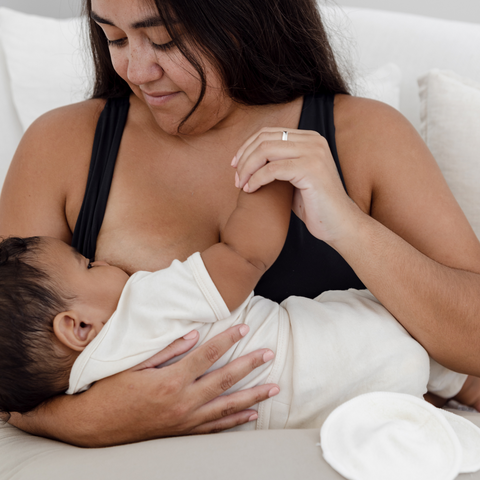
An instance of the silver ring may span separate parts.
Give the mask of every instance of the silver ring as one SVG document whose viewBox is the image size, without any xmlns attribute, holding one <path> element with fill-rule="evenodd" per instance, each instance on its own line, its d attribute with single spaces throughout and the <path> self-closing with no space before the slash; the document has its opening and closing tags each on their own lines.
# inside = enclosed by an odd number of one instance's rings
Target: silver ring
<svg viewBox="0 0 480 480">
<path fill-rule="evenodd" d="M 288 131 L 283 131 L 282 136 L 282 141 L 287 141 L 288 139 Z"/>
</svg>

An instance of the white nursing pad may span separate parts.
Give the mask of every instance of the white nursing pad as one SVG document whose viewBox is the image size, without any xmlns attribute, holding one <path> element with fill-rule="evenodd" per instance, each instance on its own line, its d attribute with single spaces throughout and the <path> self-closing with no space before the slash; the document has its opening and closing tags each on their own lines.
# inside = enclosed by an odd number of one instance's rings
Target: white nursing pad
<svg viewBox="0 0 480 480">
<path fill-rule="evenodd" d="M 453 480 L 460 471 L 462 460 L 462 449 L 459 440 L 452 427 L 440 411 L 423 400 L 410 395 L 388 392 L 375 392 L 358 396 L 341 405 L 331 413 L 321 428 L 320 437 L 324 458 L 332 467 L 349 480 L 424 480 L 428 479 L 443 480 Z"/>
<path fill-rule="evenodd" d="M 463 458 L 459 473 L 470 473 L 480 470 L 480 428 L 468 420 L 460 416 L 444 410 L 439 410 L 445 417 L 455 432 L 460 442 L 462 448 Z"/>
</svg>

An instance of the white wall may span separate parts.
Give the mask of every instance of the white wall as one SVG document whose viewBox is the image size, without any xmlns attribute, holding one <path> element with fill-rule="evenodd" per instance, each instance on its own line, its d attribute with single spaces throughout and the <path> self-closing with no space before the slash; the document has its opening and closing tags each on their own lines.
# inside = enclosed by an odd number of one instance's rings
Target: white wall
<svg viewBox="0 0 480 480">
<path fill-rule="evenodd" d="M 372 8 L 404 12 L 462 21 L 480 23 L 480 0 L 327 0 L 327 4 L 336 3 L 342 6 Z M 0 0 L 0 6 L 3 6 L 30 13 L 61 18 L 77 15 L 80 10 L 81 0 Z"/>
<path fill-rule="evenodd" d="M 480 23 L 480 0 L 335 0 L 335 3 L 342 6 L 368 8 L 403 12 L 461 21 Z"/>
<path fill-rule="evenodd" d="M 78 15 L 80 11 L 81 0 L 0 0 L 0 7 L 6 7 L 27 13 L 58 18 L 66 18 Z"/>
</svg>

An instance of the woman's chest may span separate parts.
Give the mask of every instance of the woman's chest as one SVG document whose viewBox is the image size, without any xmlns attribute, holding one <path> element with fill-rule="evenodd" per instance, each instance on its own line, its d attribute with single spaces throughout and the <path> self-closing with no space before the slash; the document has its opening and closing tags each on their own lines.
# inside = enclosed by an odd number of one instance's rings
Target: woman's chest
<svg viewBox="0 0 480 480">
<path fill-rule="evenodd" d="M 104 218 L 97 242 L 96 258 L 121 267 L 130 273 L 139 270 L 155 270 L 167 267 L 173 259 L 184 260 L 195 251 L 202 251 L 218 241 L 220 232 L 235 207 L 238 191 L 234 185 L 234 171 L 230 166 L 230 160 L 224 152 L 195 152 L 186 150 L 155 152 L 142 151 L 134 152 L 123 149 L 118 155 Z"/>
</svg>

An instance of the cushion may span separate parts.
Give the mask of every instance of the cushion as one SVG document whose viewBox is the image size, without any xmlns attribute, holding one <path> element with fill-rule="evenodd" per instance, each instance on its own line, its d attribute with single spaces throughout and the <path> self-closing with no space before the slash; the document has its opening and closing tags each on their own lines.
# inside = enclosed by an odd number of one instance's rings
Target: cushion
<svg viewBox="0 0 480 480">
<path fill-rule="evenodd" d="M 402 74 L 400 102 L 401 111 L 418 130 L 420 126 L 417 77 L 434 68 L 450 69 L 461 75 L 480 81 L 480 40 L 480 24 L 446 20 L 410 14 L 361 8 L 351 8 L 345 7 L 337 8 L 333 7 L 323 7 L 324 17 L 335 44 L 348 71 L 356 71 L 361 77 L 388 62 L 393 62 L 400 67 Z M 331 4 L 335 3 L 318 0 L 320 4 Z M 376 2 L 380 9 L 382 2 Z"/>
<path fill-rule="evenodd" d="M 355 82 L 356 89 L 354 93 L 359 96 L 381 101 L 399 110 L 400 106 L 400 86 L 402 78 L 402 74 L 400 69 L 395 63 L 389 63 L 380 67 L 366 76 L 360 79 Z"/>
<path fill-rule="evenodd" d="M 473 228 L 480 240 L 480 99 L 480 83 L 460 76 L 452 72 L 435 69 L 430 71 L 419 79 L 421 110 L 421 132 L 426 143 L 436 159 L 449 186 Z"/>
<path fill-rule="evenodd" d="M 10 87 L 10 81 L 2 46 L 0 41 L 0 130 L 1 134 L 0 149 L 0 189 L 9 165 L 22 134 L 22 128 L 12 100 L 12 95 Z M 0 9 L 0 17 L 2 9 Z"/>
<path fill-rule="evenodd" d="M 85 98 L 89 89 L 89 72 L 91 64 L 85 53 L 82 21 L 78 18 L 62 20 L 29 15 L 2 7 L 0 11 L 0 40 L 3 47 L 10 80 L 10 86 L 14 103 L 24 131 L 40 115 L 51 109 L 79 101 Z"/>
</svg>

